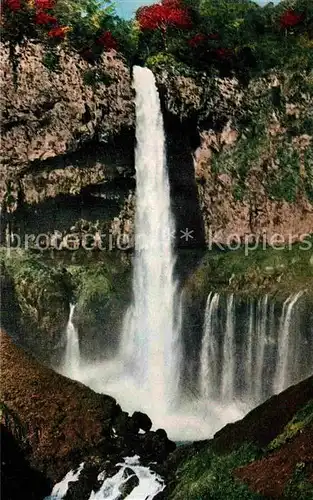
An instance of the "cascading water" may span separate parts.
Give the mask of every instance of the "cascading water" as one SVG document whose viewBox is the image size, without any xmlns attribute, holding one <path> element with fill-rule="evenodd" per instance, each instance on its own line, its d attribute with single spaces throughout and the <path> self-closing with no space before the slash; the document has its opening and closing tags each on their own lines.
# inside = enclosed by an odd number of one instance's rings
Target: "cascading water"
<svg viewBox="0 0 313 500">
<path fill-rule="evenodd" d="M 147 68 L 134 67 L 134 84 L 136 91 L 136 136 L 137 140 L 136 157 L 136 184 L 135 253 L 133 284 L 133 302 L 125 318 L 121 349 L 121 361 L 137 385 L 142 387 L 157 402 L 155 403 L 166 411 L 174 401 L 177 394 L 177 386 L 179 378 L 179 353 L 177 323 L 177 312 L 175 315 L 176 287 L 173 276 L 175 260 L 173 254 L 171 237 L 174 232 L 174 224 L 171 212 L 169 183 L 166 165 L 164 129 L 159 97 L 152 72 Z"/>
<path fill-rule="evenodd" d="M 253 375 L 254 385 L 254 393 L 250 393 L 250 398 L 253 394 L 254 399 L 260 402 L 262 398 L 263 382 L 263 377 L 264 363 L 265 349 L 267 341 L 267 327 L 269 318 L 268 299 L 268 295 L 266 295 L 258 301 L 258 305 L 257 309 L 255 329 L 257 337 L 255 342 L 256 346 L 256 351 L 254 360 L 255 372 Z"/>
<path fill-rule="evenodd" d="M 73 318 L 75 310 L 75 305 L 71 303 L 70 308 L 70 313 L 68 322 L 66 330 L 66 347 L 64 360 L 62 369 L 62 373 L 67 376 L 74 379 L 78 378 L 80 373 L 80 352 L 78 331 L 73 323 Z"/>
<path fill-rule="evenodd" d="M 222 395 L 222 399 L 227 402 L 232 401 L 234 396 L 234 386 L 233 382 L 235 371 L 235 365 L 236 357 L 235 359 L 234 328 L 234 296 L 232 293 L 227 301 L 227 310 L 226 327 L 224 340 L 223 353 L 221 391 Z"/>
<path fill-rule="evenodd" d="M 300 343 L 295 341 L 294 317 L 301 294 L 290 297 L 283 307 L 280 322 L 276 318 L 280 315 L 267 295 L 257 301 L 250 299 L 242 321 L 238 316 L 237 300 L 234 294 L 225 297 L 213 292 L 209 295 L 206 307 L 200 358 L 196 338 L 189 339 L 190 345 L 194 342 L 194 353 L 186 350 L 184 358 L 180 340 L 181 302 L 178 298 L 177 287 L 173 277 L 175 261 L 171 239 L 175 231 L 170 202 L 170 193 L 165 151 L 165 140 L 160 102 L 153 74 L 149 69 L 134 67 L 134 85 L 136 92 L 136 182 L 135 250 L 133 282 L 133 301 L 125 316 L 119 351 L 115 358 L 96 363 L 83 362 L 80 358 L 78 336 L 72 321 L 74 310 L 72 305 L 67 332 L 67 346 L 63 373 L 85 383 L 97 391 L 112 394 L 128 412 L 138 410 L 147 411 L 155 426 L 164 426 L 173 440 L 190 440 L 209 437 L 226 423 L 242 417 L 244 413 L 268 397 L 307 374 Z M 307 366 L 313 366 L 310 354 L 313 341 L 308 338 L 306 350 Z M 181 374 L 193 380 L 179 385 Z M 184 372 L 182 361 L 190 364 Z"/>
<path fill-rule="evenodd" d="M 291 329 L 293 308 L 303 294 L 303 292 L 299 292 L 293 296 L 289 297 L 285 302 L 283 306 L 283 313 L 281 319 L 278 340 L 278 348 L 277 363 L 274 382 L 274 392 L 278 393 L 288 386 L 290 380 L 288 370 L 288 368 L 291 364 L 295 346 L 292 343 L 290 336 Z"/>
<path fill-rule="evenodd" d="M 219 303 L 219 295 L 216 293 L 210 293 L 207 302 L 205 314 L 204 333 L 202 341 L 201 357 L 200 362 L 200 371 L 201 377 L 200 382 L 201 388 L 200 390 L 203 397 L 207 400 L 214 396 L 214 390 L 216 389 L 218 377 L 218 342 L 215 335 L 217 328 L 217 314 Z"/>
<path fill-rule="evenodd" d="M 278 323 L 275 316 L 274 304 L 270 302 L 268 294 L 256 301 L 250 300 L 248 307 L 248 314 L 247 331 L 243 331 L 243 323 L 237 329 L 235 307 L 233 295 L 224 297 L 211 293 L 208 298 L 205 316 L 203 337 L 200 358 L 201 363 L 199 385 L 202 400 L 225 404 L 233 399 L 246 405 L 251 408 L 273 394 L 282 391 L 290 385 L 297 382 L 303 376 L 309 375 L 313 359 L 307 363 L 307 369 L 301 365 L 302 350 L 307 350 L 307 342 L 313 343 L 313 338 L 307 340 L 295 334 L 298 310 L 297 305 L 304 292 L 300 292 L 289 297 L 283 305 Z M 218 319 L 226 308 L 226 316 L 221 323 Z"/>
</svg>

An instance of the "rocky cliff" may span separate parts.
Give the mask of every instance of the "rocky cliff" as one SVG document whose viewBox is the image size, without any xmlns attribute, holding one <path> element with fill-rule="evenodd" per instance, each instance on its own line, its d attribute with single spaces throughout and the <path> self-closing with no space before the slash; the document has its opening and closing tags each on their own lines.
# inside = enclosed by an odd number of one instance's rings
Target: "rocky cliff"
<svg viewBox="0 0 313 500">
<path fill-rule="evenodd" d="M 197 246 L 213 243 L 241 241 L 249 237 L 270 241 L 278 232 L 283 239 L 292 238 L 296 241 L 305 233 L 311 233 L 313 225 L 312 81 L 308 73 L 289 74 L 272 70 L 268 75 L 254 77 L 249 83 L 233 78 L 219 78 L 195 71 L 170 61 L 150 64 L 156 76 L 161 96 L 168 142 L 168 152 L 173 206 L 178 225 L 178 243 L 183 244 L 180 232 L 188 227 L 194 231 L 190 244 Z M 1 48 L 3 93 L 1 98 L 3 146 L 0 196 L 4 212 L 16 215 L 5 219 L 10 222 L 10 231 L 29 232 L 29 225 L 34 233 L 51 233 L 60 229 L 62 233 L 80 233 L 82 224 L 93 233 L 110 229 L 131 234 L 133 225 L 134 187 L 133 175 L 134 119 L 133 90 L 131 84 L 131 71 L 115 51 L 105 53 L 99 62 L 90 64 L 75 53 L 60 47 L 58 68 L 48 68 L 44 47 L 39 44 L 28 42 L 16 48 L 17 68 L 12 65 L 9 49 L 4 43 Z M 63 217 L 51 222 L 48 216 L 59 207 L 63 210 Z M 39 228 L 32 228 L 32 221 L 39 213 Z"/>
<path fill-rule="evenodd" d="M 281 242 L 298 241 L 302 236 L 313 231 L 313 171 L 312 124 L 313 94 L 312 77 L 304 72 L 298 74 L 272 70 L 266 74 L 252 78 L 248 84 L 236 78 L 219 78 L 193 71 L 184 66 L 164 61 L 150 65 L 156 74 L 163 100 L 167 123 L 176 116 L 176 128 L 180 129 L 193 155 L 194 176 L 197 185 L 198 197 L 204 226 L 205 240 L 210 247 L 216 243 L 233 244 L 256 240 L 276 243 L 278 232 Z M 168 133 L 170 141 L 172 131 L 169 127 Z"/>
<path fill-rule="evenodd" d="M 129 178 L 132 174 L 133 162 L 133 141 L 134 109 L 130 70 L 114 51 L 103 55 L 97 65 L 91 65 L 74 52 L 58 48 L 58 67 L 51 69 L 47 64 L 47 53 L 42 45 L 28 42 L 16 48 L 17 67 L 14 66 L 9 46 L 1 44 L 1 69 L 2 155 L 0 199 L 4 213 L 17 213 L 22 221 L 26 218 L 27 207 L 34 207 L 44 213 L 48 201 L 78 196 L 85 187 L 113 183 L 113 190 L 120 190 L 114 184 L 115 179 L 124 180 L 126 170 Z M 57 220 L 55 225 L 51 224 L 37 229 L 50 233 L 63 227 Z M 120 206 L 128 195 L 130 184 L 123 188 L 125 195 L 115 209 L 114 215 L 119 215 Z M 68 233 L 71 225 L 83 217 L 77 217 L 66 225 Z M 112 185 L 104 198 L 112 199 Z M 18 232 L 28 231 L 18 225 Z M 37 214 L 31 209 L 30 218 Z"/>
</svg>

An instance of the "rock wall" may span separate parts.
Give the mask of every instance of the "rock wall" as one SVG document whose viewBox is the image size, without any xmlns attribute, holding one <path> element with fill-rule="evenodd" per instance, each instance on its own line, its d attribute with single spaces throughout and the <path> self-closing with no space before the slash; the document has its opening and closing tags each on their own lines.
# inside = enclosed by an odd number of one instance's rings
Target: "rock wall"
<svg viewBox="0 0 313 500">
<path fill-rule="evenodd" d="M 28 42 L 16 48 L 18 67 L 14 70 L 8 46 L 1 44 L 1 68 L 2 154 L 0 201 L 6 212 L 13 212 L 23 203 L 34 204 L 58 195 L 79 193 L 83 187 L 101 183 L 124 174 L 125 167 L 132 168 L 133 135 L 134 111 L 130 70 L 114 52 L 103 54 L 98 64 L 92 66 L 78 55 L 58 48 L 59 65 L 55 70 L 48 69 L 45 64 L 46 54 L 42 45 Z"/>
<path fill-rule="evenodd" d="M 70 470 L 84 461 L 86 468 L 92 465 L 94 472 L 94 483 L 97 483 L 97 475 L 104 470 L 114 470 L 114 466 L 124 457 L 139 454 L 144 463 L 162 463 L 171 451 L 175 450 L 175 444 L 168 440 L 165 430 L 151 431 L 152 423 L 148 416 L 136 411 L 131 417 L 122 409 L 112 397 L 96 393 L 82 384 L 68 379 L 41 365 L 33 358 L 23 352 L 4 331 L 0 331 L 2 351 L 2 395 L 3 407 L 2 422 L 6 428 L 24 448 L 28 462 L 52 481 L 58 481 Z M 88 492 L 80 498 L 88 499 L 95 485 L 90 483 Z"/>
<path fill-rule="evenodd" d="M 313 90 L 309 75 L 303 73 L 293 74 L 272 71 L 266 76 L 253 78 L 249 83 L 234 78 L 218 78 L 171 63 L 168 67 L 156 65 L 152 68 L 156 76 L 163 108 L 167 140 L 173 208 L 178 226 L 177 245 L 185 246 L 181 232 L 187 228 L 195 233 L 188 244 L 197 247 L 214 243 L 228 243 L 235 239 L 240 242 L 249 237 L 269 241 L 278 233 L 285 239 L 289 237 L 296 241 L 304 234 L 313 232 L 313 173 L 312 122 Z M 103 210 L 114 233 L 123 232 L 133 234 L 134 188 L 133 150 L 134 146 L 134 108 L 130 69 L 114 51 L 104 54 L 98 64 L 91 65 L 78 55 L 59 49 L 59 68 L 52 71 L 46 67 L 44 48 L 38 44 L 27 42 L 16 49 L 19 63 L 15 75 L 6 44 L 1 46 L 2 67 L 1 72 L 2 86 L 7 90 L 1 95 L 3 147 L 0 196 L 4 212 L 13 213 L 21 220 L 25 219 L 24 207 L 33 207 L 40 212 L 48 200 L 67 201 L 66 196 L 77 197 L 94 186 L 101 186 L 103 197 L 107 196 L 106 185 L 114 192 L 124 181 L 124 191 L 113 211 L 106 205 Z M 64 231 L 68 232 L 84 217 L 74 216 Z M 92 223 L 94 233 L 99 216 Z M 93 203 L 89 199 L 87 204 L 92 212 Z"/>
<path fill-rule="evenodd" d="M 242 242 L 246 239 L 273 242 L 277 233 L 284 242 L 295 241 L 313 230 L 313 141 L 312 130 L 313 89 L 310 76 L 304 73 L 292 74 L 272 71 L 267 76 L 254 78 L 247 85 L 234 78 L 215 78 L 183 68 L 168 67 L 155 67 L 166 115 L 179 117 L 181 125 L 174 130 L 182 136 L 181 142 L 189 143 L 194 162 L 194 170 L 207 245 L 222 243 Z"/>
</svg>

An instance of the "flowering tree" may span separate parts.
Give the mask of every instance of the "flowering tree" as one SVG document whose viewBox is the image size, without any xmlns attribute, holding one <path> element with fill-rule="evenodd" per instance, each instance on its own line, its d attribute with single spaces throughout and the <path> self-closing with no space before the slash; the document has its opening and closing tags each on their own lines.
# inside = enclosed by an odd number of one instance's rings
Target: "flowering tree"
<svg viewBox="0 0 313 500">
<path fill-rule="evenodd" d="M 290 9 L 289 9 L 283 13 L 280 18 L 280 23 L 281 27 L 286 29 L 289 28 L 299 25 L 304 18 L 303 12 L 302 14 L 298 14 L 294 11 Z"/>
<path fill-rule="evenodd" d="M 103 1 L 97 0 L 3 0 L 2 21 L 2 36 L 10 41 L 13 45 L 20 42 L 25 38 L 29 37 L 42 40 L 44 38 L 48 41 L 57 43 L 68 37 L 70 43 L 79 49 L 90 49 L 93 44 L 103 50 L 117 49 L 117 43 L 111 31 L 107 29 L 107 24 L 111 22 L 113 11 L 111 7 L 103 8 Z"/>
<path fill-rule="evenodd" d="M 155 4 L 138 9 L 136 16 L 142 31 L 161 29 L 162 31 L 166 31 L 170 27 L 181 29 L 186 29 L 191 28 L 192 24 L 188 10 L 183 6 L 179 0 L 163 0 L 161 4 Z"/>
</svg>

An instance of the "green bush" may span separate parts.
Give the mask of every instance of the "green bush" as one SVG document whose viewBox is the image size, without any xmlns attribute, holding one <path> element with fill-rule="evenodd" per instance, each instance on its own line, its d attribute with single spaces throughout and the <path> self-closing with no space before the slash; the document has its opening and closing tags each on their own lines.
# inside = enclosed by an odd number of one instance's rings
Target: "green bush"
<svg viewBox="0 0 313 500">
<path fill-rule="evenodd" d="M 274 450 L 280 447 L 294 437 L 306 427 L 313 422 L 313 399 L 303 408 L 302 408 L 286 426 L 281 434 L 276 437 L 268 446 L 269 450 Z"/>
<path fill-rule="evenodd" d="M 232 472 L 237 468 L 253 461 L 259 457 L 259 451 L 253 446 L 248 444 L 243 446 L 239 449 L 227 455 L 218 455 L 209 450 L 204 450 L 200 452 L 183 464 L 177 474 L 177 481 L 175 489 L 169 499 L 173 500 L 246 500 L 259 499 L 263 497 L 249 491 L 248 487 L 235 479 Z"/>
</svg>

